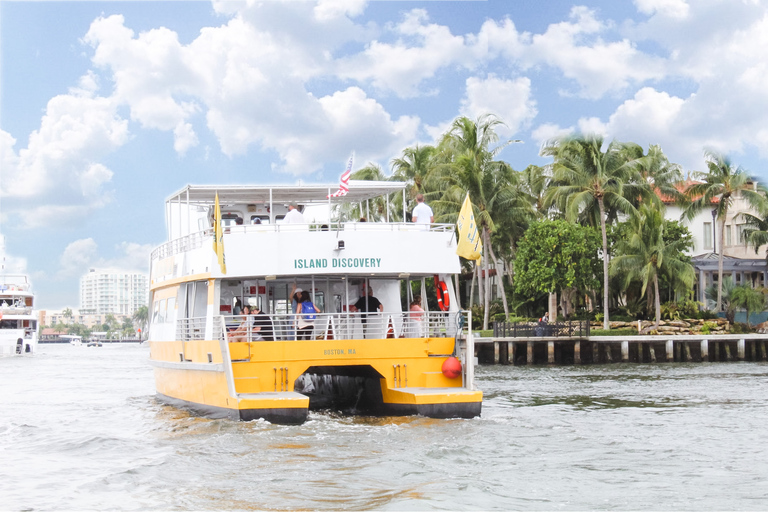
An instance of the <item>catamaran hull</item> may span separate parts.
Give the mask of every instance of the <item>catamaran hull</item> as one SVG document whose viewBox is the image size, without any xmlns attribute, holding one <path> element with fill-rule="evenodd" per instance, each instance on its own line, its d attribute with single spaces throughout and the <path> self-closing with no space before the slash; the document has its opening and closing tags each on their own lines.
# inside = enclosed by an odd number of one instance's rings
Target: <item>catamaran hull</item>
<svg viewBox="0 0 768 512">
<path fill-rule="evenodd" d="M 356 347 L 351 353 L 368 354 L 368 357 L 341 359 L 310 357 L 313 351 L 324 353 L 322 341 L 261 342 L 229 344 L 226 351 L 232 353 L 232 359 L 210 357 L 210 362 L 156 360 L 152 360 L 159 400 L 207 417 L 240 420 L 262 419 L 279 424 L 300 424 L 307 420 L 309 410 L 331 409 L 350 414 L 378 416 L 395 416 L 418 415 L 436 418 L 472 418 L 481 415 L 482 392 L 461 387 L 461 379 L 449 379 L 440 372 L 441 364 L 448 356 L 428 356 L 429 346 L 441 352 L 453 346 L 454 340 L 446 338 L 433 339 L 363 340 L 345 341 L 345 346 Z M 188 342 L 187 353 L 214 353 L 215 341 Z M 156 355 L 171 353 L 174 346 L 156 342 L 151 351 Z M 282 360 L 263 360 L 257 353 L 281 353 Z M 395 354 L 395 358 L 383 357 L 384 353 Z"/>
</svg>

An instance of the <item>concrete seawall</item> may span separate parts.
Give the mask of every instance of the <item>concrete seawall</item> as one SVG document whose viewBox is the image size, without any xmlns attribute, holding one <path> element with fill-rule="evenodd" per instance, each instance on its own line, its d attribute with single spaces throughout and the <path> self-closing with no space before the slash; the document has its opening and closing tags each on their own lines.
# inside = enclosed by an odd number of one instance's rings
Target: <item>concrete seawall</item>
<svg viewBox="0 0 768 512">
<path fill-rule="evenodd" d="M 524 365 L 547 364 L 551 365 L 568 364 L 599 364 L 620 362 L 639 363 L 664 362 L 716 362 L 739 361 L 768 361 L 768 334 L 717 334 L 705 335 L 610 336 L 537 337 L 474 337 L 475 353 L 479 364 L 505 364 Z"/>
</svg>

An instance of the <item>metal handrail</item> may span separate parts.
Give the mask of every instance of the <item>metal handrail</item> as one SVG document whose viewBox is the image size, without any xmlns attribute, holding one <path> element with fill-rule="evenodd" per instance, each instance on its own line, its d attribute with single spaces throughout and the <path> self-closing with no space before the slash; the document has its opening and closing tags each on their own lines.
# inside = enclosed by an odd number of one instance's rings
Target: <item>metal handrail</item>
<svg viewBox="0 0 768 512">
<path fill-rule="evenodd" d="M 455 224 L 436 224 L 426 225 L 403 222 L 388 223 L 384 222 L 343 222 L 319 225 L 315 223 L 311 224 L 246 224 L 223 227 L 224 235 L 237 234 L 251 234 L 269 232 L 286 232 L 361 231 L 405 231 L 422 230 L 436 232 L 449 232 L 455 229 Z M 154 249 L 151 254 L 151 260 L 156 260 L 201 247 L 204 241 L 208 241 L 213 235 L 213 227 L 183 236 L 165 243 Z"/>
<path fill-rule="evenodd" d="M 403 312 L 394 312 L 362 313 L 358 312 L 330 313 L 316 313 L 313 319 L 306 318 L 307 314 L 267 314 L 270 323 L 265 326 L 253 327 L 255 315 L 248 317 L 251 329 L 245 323 L 246 317 L 242 315 L 224 315 L 217 317 L 226 327 L 227 335 L 230 341 L 241 342 L 265 341 L 264 330 L 272 332 L 266 335 L 266 340 L 331 339 L 370 339 L 403 338 L 454 337 L 466 333 L 466 312 L 425 312 L 421 313 Z"/>
</svg>

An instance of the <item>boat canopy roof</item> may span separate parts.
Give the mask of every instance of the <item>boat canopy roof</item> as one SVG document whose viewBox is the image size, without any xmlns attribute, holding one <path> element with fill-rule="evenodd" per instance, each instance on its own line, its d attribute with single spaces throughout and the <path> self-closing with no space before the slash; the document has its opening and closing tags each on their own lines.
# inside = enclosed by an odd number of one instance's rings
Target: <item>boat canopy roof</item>
<svg viewBox="0 0 768 512">
<path fill-rule="evenodd" d="M 366 200 L 402 191 L 407 186 L 405 182 L 389 181 L 349 180 L 349 193 L 340 197 L 327 197 L 339 189 L 338 183 L 331 185 L 316 184 L 270 185 L 188 185 L 166 199 L 166 203 L 185 203 L 198 206 L 209 206 L 214 204 L 216 192 L 219 196 L 219 201 L 221 205 L 271 203 L 287 203 L 294 202 L 305 205 L 313 204 L 344 203 L 359 203 Z"/>
</svg>

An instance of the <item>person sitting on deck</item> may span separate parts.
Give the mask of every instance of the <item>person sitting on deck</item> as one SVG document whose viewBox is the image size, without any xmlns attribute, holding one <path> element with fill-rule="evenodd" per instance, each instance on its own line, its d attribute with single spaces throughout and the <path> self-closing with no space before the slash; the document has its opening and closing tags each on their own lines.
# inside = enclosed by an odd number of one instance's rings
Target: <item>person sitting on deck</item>
<svg viewBox="0 0 768 512">
<path fill-rule="evenodd" d="M 253 320 L 249 318 L 250 314 L 250 306 L 246 305 L 242 307 L 242 314 L 245 315 L 239 326 L 233 331 L 229 333 L 231 343 L 232 342 L 245 342 L 249 341 L 249 330 L 252 324 Z"/>
<path fill-rule="evenodd" d="M 271 317 L 254 305 L 253 310 L 253 322 L 252 322 L 255 339 L 267 341 L 274 341 L 274 328 Z"/>
</svg>

